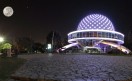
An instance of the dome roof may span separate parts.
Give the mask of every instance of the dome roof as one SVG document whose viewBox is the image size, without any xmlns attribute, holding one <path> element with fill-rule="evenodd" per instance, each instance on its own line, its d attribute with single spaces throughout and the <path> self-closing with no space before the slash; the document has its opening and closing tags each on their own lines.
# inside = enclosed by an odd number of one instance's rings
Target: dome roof
<svg viewBox="0 0 132 81">
<path fill-rule="evenodd" d="M 105 16 L 98 14 L 92 14 L 90 15 L 89 15 L 82 19 L 78 26 L 77 30 L 106 30 L 115 31 L 114 27 L 111 21 Z"/>
</svg>

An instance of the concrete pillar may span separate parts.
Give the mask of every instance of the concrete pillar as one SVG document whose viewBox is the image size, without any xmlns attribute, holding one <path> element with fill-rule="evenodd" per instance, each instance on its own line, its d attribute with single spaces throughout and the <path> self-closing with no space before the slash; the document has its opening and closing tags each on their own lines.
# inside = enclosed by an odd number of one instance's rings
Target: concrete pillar
<svg viewBox="0 0 132 81">
<path fill-rule="evenodd" d="M 11 49 L 7 49 L 7 57 L 12 57 L 11 54 Z"/>
</svg>

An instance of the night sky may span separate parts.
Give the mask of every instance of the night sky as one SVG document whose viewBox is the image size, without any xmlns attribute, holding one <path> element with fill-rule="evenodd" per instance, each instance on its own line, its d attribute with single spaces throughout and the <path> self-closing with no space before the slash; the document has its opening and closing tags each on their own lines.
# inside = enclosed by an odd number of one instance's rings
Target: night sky
<svg viewBox="0 0 132 81">
<path fill-rule="evenodd" d="M 47 0 L 49 1 L 43 0 L 0 0 L 0 34 L 13 39 L 13 38 L 20 37 L 30 37 L 36 41 L 39 42 L 45 43 L 47 34 L 51 31 L 56 31 L 60 33 L 63 38 L 65 38 L 69 32 L 76 30 L 79 23 L 83 18 L 90 14 L 96 13 L 101 14 L 106 16 L 112 21 L 114 25 L 116 30 L 125 34 L 129 33 L 127 32 L 131 30 L 132 30 L 132 6 L 130 0 L 79 0 L 59 0 L 61 1 L 55 0 L 51 0 L 53 1 Z M 13 8 L 14 12 L 13 16 L 9 17 L 9 18 L 4 16 L 3 13 L 3 8 L 7 6 L 11 6 Z"/>
</svg>

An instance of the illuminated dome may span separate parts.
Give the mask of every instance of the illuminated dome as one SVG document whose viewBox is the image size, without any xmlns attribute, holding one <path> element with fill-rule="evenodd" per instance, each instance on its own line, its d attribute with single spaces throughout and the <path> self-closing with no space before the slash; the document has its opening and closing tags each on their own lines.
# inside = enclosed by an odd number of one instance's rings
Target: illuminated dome
<svg viewBox="0 0 132 81">
<path fill-rule="evenodd" d="M 78 26 L 77 30 L 106 30 L 115 31 L 114 27 L 111 21 L 105 16 L 98 14 L 92 14 L 90 15 L 89 15 L 82 19 Z"/>
<path fill-rule="evenodd" d="M 115 31 L 115 29 L 112 23 L 107 17 L 100 14 L 93 14 L 89 15 L 82 19 L 78 26 L 77 30 L 75 31 L 69 32 L 68 35 L 68 40 L 69 44 L 61 48 L 61 51 L 63 51 L 71 47 L 73 47 L 73 49 L 71 50 L 70 48 L 70 54 L 71 52 L 72 50 L 75 53 L 75 51 L 78 52 L 91 53 L 89 54 L 94 53 L 108 53 L 112 51 L 116 48 L 117 49 L 123 52 L 128 54 L 129 53 L 132 51 L 130 50 L 120 44 L 123 44 L 124 42 L 124 34 L 123 34 L 119 32 Z"/>
</svg>

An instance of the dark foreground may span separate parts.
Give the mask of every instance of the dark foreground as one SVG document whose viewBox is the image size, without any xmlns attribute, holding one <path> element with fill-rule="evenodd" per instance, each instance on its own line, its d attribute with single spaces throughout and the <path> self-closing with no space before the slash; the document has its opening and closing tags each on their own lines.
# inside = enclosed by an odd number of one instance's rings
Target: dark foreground
<svg viewBox="0 0 132 81">
<path fill-rule="evenodd" d="M 85 55 L 87 54 L 80 55 L 82 54 L 73 55 L 67 54 L 69 55 L 63 55 L 53 54 L 55 55 L 49 54 L 36 54 L 32 55 L 21 55 L 17 57 L 28 59 L 30 61 L 28 61 L 17 71 L 12 75 L 12 78 L 17 80 L 26 81 L 126 81 L 124 80 L 132 81 L 132 56 L 115 56 L 97 55 Z"/>
<path fill-rule="evenodd" d="M 19 68 L 20 68 L 21 65 L 25 63 L 23 62 L 27 61 L 25 59 L 15 58 L 17 57 L 9 58 L 0 56 L 0 81 L 7 81 L 5 80 L 9 79 L 10 75 Z"/>
</svg>

